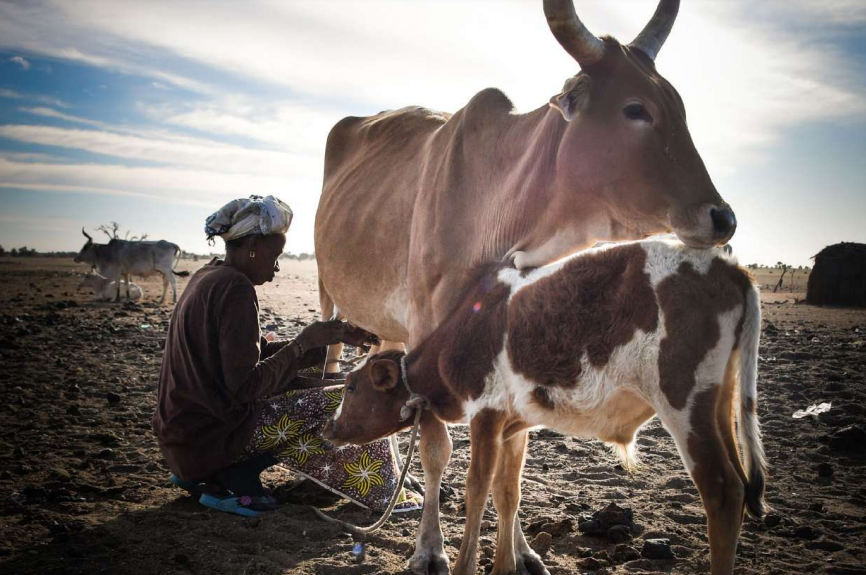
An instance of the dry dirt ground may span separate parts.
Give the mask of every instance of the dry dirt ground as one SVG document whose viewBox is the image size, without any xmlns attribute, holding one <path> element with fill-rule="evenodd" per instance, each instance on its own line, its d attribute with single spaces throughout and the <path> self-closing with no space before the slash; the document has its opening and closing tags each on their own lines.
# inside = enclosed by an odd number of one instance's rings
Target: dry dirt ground
<svg viewBox="0 0 866 575">
<path fill-rule="evenodd" d="M 374 519 L 369 513 L 310 489 L 287 490 L 292 476 L 283 470 L 268 471 L 264 477 L 284 504 L 280 511 L 249 520 L 208 510 L 172 486 L 150 429 L 159 364 L 171 306 L 157 306 L 158 280 L 142 280 L 146 298 L 140 306 L 93 302 L 76 290 L 83 268 L 66 259 L 0 259 L 0 558 L 1 573 L 405 574 L 419 513 L 392 518 L 380 532 L 361 541 L 317 520 L 303 504 L 312 502 L 345 519 L 365 523 Z M 766 496 L 774 511 L 763 521 L 746 519 L 735 573 L 752 574 L 827 573 L 841 575 L 866 574 L 866 444 L 861 433 L 866 420 L 866 311 L 816 308 L 794 303 L 803 293 L 765 294 L 759 382 L 760 412 L 771 470 Z M 644 468 L 630 477 L 599 442 L 568 438 L 542 430 L 532 432 L 521 515 L 522 523 L 553 573 L 707 573 L 708 559 L 704 511 L 667 432 L 655 421 L 638 438 Z M 262 324 L 288 337 L 318 316 L 314 263 L 287 262 L 279 279 L 261 290 Z M 453 560 L 462 535 L 462 479 L 467 469 L 469 450 L 466 429 L 454 427 L 455 452 L 446 478 L 457 493 L 442 507 L 447 550 Z M 582 533 L 581 522 L 611 502 L 634 512 L 633 539 L 620 543 Z M 480 574 L 488 571 L 495 538 L 495 514 L 490 505 L 484 526 Z M 675 558 L 664 560 L 640 557 L 646 539 L 667 538 Z M 831 401 L 831 410 L 816 417 L 791 418 L 796 410 Z M 193 270 L 204 262 L 183 261 L 181 267 Z M 351 552 L 359 541 L 364 553 Z"/>
</svg>

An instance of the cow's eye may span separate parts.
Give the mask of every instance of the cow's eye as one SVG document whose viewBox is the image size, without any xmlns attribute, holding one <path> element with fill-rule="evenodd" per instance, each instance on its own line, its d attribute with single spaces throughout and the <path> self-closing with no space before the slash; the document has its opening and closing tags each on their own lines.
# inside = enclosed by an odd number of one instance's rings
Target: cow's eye
<svg viewBox="0 0 866 575">
<path fill-rule="evenodd" d="M 635 102 L 625 106 L 623 110 L 624 115 L 630 120 L 637 121 L 643 121 L 651 124 L 653 120 L 651 116 L 647 111 L 642 104 Z"/>
<path fill-rule="evenodd" d="M 345 387 L 345 391 L 348 393 L 351 393 L 355 391 L 355 384 L 350 384 Z"/>
</svg>

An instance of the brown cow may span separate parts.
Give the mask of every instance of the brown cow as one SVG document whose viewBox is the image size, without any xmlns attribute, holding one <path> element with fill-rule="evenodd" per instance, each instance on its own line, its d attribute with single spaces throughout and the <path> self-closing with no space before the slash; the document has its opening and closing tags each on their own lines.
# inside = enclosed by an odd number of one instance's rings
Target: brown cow
<svg viewBox="0 0 866 575">
<path fill-rule="evenodd" d="M 481 263 L 506 262 L 521 270 L 543 265 L 602 240 L 638 239 L 657 232 L 671 231 L 692 248 L 726 243 L 737 227 L 734 214 L 718 194 L 691 139 L 682 102 L 674 87 L 656 71 L 654 59 L 672 27 L 679 0 L 662 0 L 648 25 L 631 44 L 622 44 L 612 38 L 597 38 L 582 25 L 569 0 L 544 0 L 544 11 L 554 36 L 582 68 L 541 108 L 519 115 L 501 90 L 485 89 L 453 115 L 416 107 L 341 120 L 330 132 L 326 148 L 324 182 L 316 219 L 315 237 L 323 318 L 339 315 L 391 342 L 405 342 L 411 350 L 453 310 L 471 272 Z M 425 472 L 426 502 L 416 552 L 409 565 L 421 574 L 447 572 L 447 560 L 438 526 L 439 484 L 452 449 L 446 428 L 435 419 L 425 422 L 420 447 Z M 340 352 L 336 345 L 328 355 L 333 360 Z"/>
<path fill-rule="evenodd" d="M 744 507 L 755 516 L 762 515 L 765 463 L 756 413 L 756 385 L 760 314 L 759 296 L 750 276 L 720 249 L 696 250 L 678 243 L 656 240 L 594 249 L 527 274 L 511 269 L 482 269 L 460 308 L 409 355 L 392 351 L 371 358 L 348 377 L 344 402 L 322 434 L 334 443 L 365 443 L 409 427 L 411 419 L 401 421 L 400 412 L 411 390 L 428 398 L 433 406 L 425 417 L 470 424 L 471 460 L 466 482 L 466 524 L 455 572 L 459 575 L 475 574 L 480 522 L 491 486 L 499 523 L 493 575 L 504 575 L 518 568 L 547 573 L 539 557 L 529 548 L 516 519 L 528 428 L 541 425 L 575 436 L 596 437 L 617 447 L 629 466 L 637 430 L 656 413 L 670 432 L 703 500 L 707 515 L 713 575 L 731 574 Z M 735 439 L 734 413 L 739 423 L 739 443 Z M 741 464 L 737 443 L 746 465 Z"/>
</svg>

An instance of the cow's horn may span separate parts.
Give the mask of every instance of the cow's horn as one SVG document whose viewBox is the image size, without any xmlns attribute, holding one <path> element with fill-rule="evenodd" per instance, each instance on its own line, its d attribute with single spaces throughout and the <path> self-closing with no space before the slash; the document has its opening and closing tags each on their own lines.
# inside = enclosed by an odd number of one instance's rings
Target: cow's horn
<svg viewBox="0 0 866 575">
<path fill-rule="evenodd" d="M 82 234 L 90 241 L 92 241 L 92 237 L 88 235 L 85 231 L 84 227 L 82 227 Z"/>
<path fill-rule="evenodd" d="M 643 51 L 650 59 L 655 60 L 661 48 L 665 42 L 671 30 L 677 15 L 680 2 L 677 0 L 660 0 L 660 1 L 654 14 L 646 26 L 630 44 L 631 47 Z"/>
<path fill-rule="evenodd" d="M 544 0 L 544 12 L 553 35 L 568 53 L 583 67 L 597 62 L 603 57 L 605 49 L 604 42 L 587 29 L 577 16 L 572 0 Z"/>
</svg>

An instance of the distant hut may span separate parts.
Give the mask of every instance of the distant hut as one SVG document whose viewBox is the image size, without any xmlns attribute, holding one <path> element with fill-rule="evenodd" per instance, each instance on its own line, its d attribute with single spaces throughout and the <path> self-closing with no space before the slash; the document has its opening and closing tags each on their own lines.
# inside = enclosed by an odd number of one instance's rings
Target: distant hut
<svg viewBox="0 0 866 575">
<path fill-rule="evenodd" d="M 844 242 L 826 247 L 813 257 L 815 263 L 808 281 L 806 302 L 815 305 L 832 305 L 866 307 L 866 244 Z"/>
</svg>

